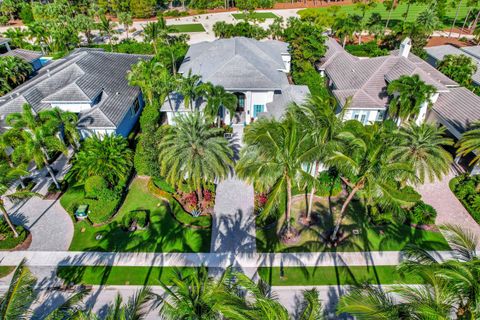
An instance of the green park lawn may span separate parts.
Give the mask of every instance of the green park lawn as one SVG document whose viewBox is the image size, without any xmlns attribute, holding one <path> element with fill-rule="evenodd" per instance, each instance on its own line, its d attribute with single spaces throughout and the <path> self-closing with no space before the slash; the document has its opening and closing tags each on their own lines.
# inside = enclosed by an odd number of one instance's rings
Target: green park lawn
<svg viewBox="0 0 480 320">
<path fill-rule="evenodd" d="M 418 229 L 405 224 L 401 224 L 392 222 L 381 227 L 377 226 L 366 220 L 364 210 L 359 202 L 352 202 L 348 213 L 341 229 L 345 231 L 346 237 L 337 248 L 327 248 L 321 238 L 325 230 L 333 228 L 333 222 L 328 210 L 328 203 L 326 198 L 317 198 L 314 203 L 315 224 L 310 227 L 300 226 L 298 217 L 305 212 L 305 202 L 301 200 L 294 201 L 292 208 L 292 215 L 297 221 L 294 225 L 301 235 L 296 243 L 286 244 L 280 241 L 278 235 L 280 227 L 284 220 L 282 215 L 277 224 L 270 225 L 270 228 L 262 228 L 261 224 L 257 223 L 257 251 L 262 252 L 306 252 L 337 251 L 349 252 L 354 251 L 399 251 L 409 244 L 415 244 L 430 250 L 449 250 L 450 248 L 440 232 Z M 333 202 L 333 206 L 340 206 L 342 202 Z"/>
<path fill-rule="evenodd" d="M 407 9 L 407 5 L 401 2 L 392 13 L 391 18 L 392 26 L 396 23 L 404 20 L 404 15 Z M 415 21 L 419 14 L 427 8 L 427 5 L 419 4 L 413 4 L 410 8 L 407 21 Z M 375 7 L 366 14 L 366 19 L 373 13 L 380 13 L 384 20 L 388 19 L 389 12 L 382 4 L 378 3 Z M 317 13 L 327 13 L 328 7 L 323 7 L 321 8 L 310 8 L 299 11 L 298 14 L 302 17 L 308 16 Z M 461 6 L 459 12 L 457 25 L 461 26 L 469 9 L 468 3 L 464 1 Z M 339 11 L 339 12 L 349 14 L 353 13 L 357 14 L 361 14 L 360 10 L 354 5 L 341 5 Z M 447 17 L 450 21 L 449 23 L 451 24 L 456 13 L 456 6 L 452 7 L 450 4 L 446 6 L 447 13 Z M 444 27 L 449 27 L 448 21 L 444 21 L 444 24 L 447 23 Z"/>
<path fill-rule="evenodd" d="M 278 18 L 276 17 L 278 16 L 271 12 L 255 12 L 250 15 L 250 17 L 256 19 L 273 19 Z M 241 20 L 245 19 L 245 14 L 243 13 L 235 13 L 231 15 L 237 20 Z"/>
<path fill-rule="evenodd" d="M 205 30 L 202 24 L 200 23 L 194 23 L 190 24 L 180 24 L 170 25 L 170 27 L 174 28 L 174 32 L 184 33 L 195 32 L 204 32 Z"/>
<path fill-rule="evenodd" d="M 109 223 L 95 228 L 87 220 L 75 223 L 75 233 L 70 247 L 70 251 L 104 251 L 127 252 L 135 251 L 140 252 L 208 252 L 210 247 L 211 228 L 195 229 L 186 227 L 178 222 L 170 211 L 172 207 L 176 216 L 187 215 L 179 205 L 168 205 L 165 200 L 151 193 L 148 187 L 148 180 L 136 178 L 131 184 L 126 197 L 119 210 Z M 138 230 L 134 232 L 129 232 L 124 229 L 121 223 L 124 216 L 135 210 L 145 210 L 149 212 L 149 218 L 150 222 L 146 230 Z M 97 235 L 102 236 L 100 240 L 96 239 Z"/>
<path fill-rule="evenodd" d="M 99 266 L 77 267 L 65 267 L 57 267 L 57 276 L 69 283 L 89 285 L 148 285 L 150 286 L 164 284 L 169 285 L 176 269 L 175 267 L 123 267 Z M 187 267 L 178 268 L 184 274 L 193 271 L 195 268 Z"/>
<path fill-rule="evenodd" d="M 279 286 L 325 285 L 352 285 L 365 283 L 376 284 L 395 284 L 399 283 L 412 284 L 418 284 L 422 283 L 422 279 L 416 275 L 410 274 L 402 275 L 396 270 L 396 266 L 342 266 L 340 267 L 263 267 L 258 269 L 259 276 L 270 285 Z"/>
</svg>

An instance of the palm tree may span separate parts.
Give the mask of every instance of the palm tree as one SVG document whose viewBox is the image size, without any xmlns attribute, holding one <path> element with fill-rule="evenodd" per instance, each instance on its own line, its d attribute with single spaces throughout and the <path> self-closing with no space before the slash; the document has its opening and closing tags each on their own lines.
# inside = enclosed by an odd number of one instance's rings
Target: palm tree
<svg viewBox="0 0 480 320">
<path fill-rule="evenodd" d="M 313 168 L 313 173 L 314 181 L 316 181 L 320 167 L 321 161 L 328 155 L 328 151 L 333 147 L 337 134 L 340 132 L 343 125 L 343 117 L 348 107 L 342 109 L 340 114 L 336 114 L 336 104 L 334 100 L 328 97 L 312 96 L 305 104 L 301 105 L 294 104 L 288 110 L 300 125 L 303 132 L 311 138 L 313 144 L 322 147 L 318 149 L 319 153 L 314 161 Z M 306 222 L 310 221 L 313 204 L 313 200 L 316 190 L 315 182 L 311 187 L 309 201 L 307 209 Z"/>
<path fill-rule="evenodd" d="M 29 44 L 26 40 L 28 33 L 28 32 L 19 28 L 10 28 L 5 31 L 4 31 L 2 35 L 6 38 L 10 39 L 10 43 L 13 47 L 20 48 L 28 48 Z"/>
<path fill-rule="evenodd" d="M 50 157 L 49 153 L 54 152 L 60 152 L 67 154 L 67 148 L 57 135 L 59 129 L 58 122 L 52 121 L 45 121 L 40 115 L 35 115 L 32 110 L 30 105 L 24 104 L 22 113 L 14 113 L 7 116 L 6 121 L 12 128 L 20 138 L 14 145 L 14 150 L 12 154 L 13 159 L 25 159 L 29 161 L 34 161 L 38 169 L 45 167 L 52 179 L 57 189 L 61 188 L 49 163 Z"/>
<path fill-rule="evenodd" d="M 465 55 L 461 54 L 462 55 L 445 55 L 438 65 L 438 70 L 452 79 L 461 85 L 468 87 L 472 82 L 472 77 L 477 70 L 477 63 L 473 61 L 473 59 Z"/>
<path fill-rule="evenodd" d="M 339 173 L 342 180 L 350 190 L 348 195 L 343 204 L 330 240 L 336 245 L 337 235 L 350 203 L 357 193 L 366 190 L 377 199 L 377 203 L 387 204 L 389 206 L 413 205 L 418 199 L 410 199 L 409 195 L 400 191 L 399 181 L 405 179 L 414 180 L 414 174 L 410 163 L 390 157 L 391 148 L 395 148 L 393 133 L 388 123 L 374 124 L 365 126 L 356 120 L 347 124 L 344 131 L 339 134 L 340 144 L 324 162 L 328 165 L 333 166 Z"/>
<path fill-rule="evenodd" d="M 388 1 L 384 1 L 383 4 L 385 7 L 389 12 L 386 22 L 385 27 L 385 29 L 388 29 L 389 24 L 393 10 L 397 7 L 398 3 L 398 1 L 394 0 L 386 0 Z"/>
<path fill-rule="evenodd" d="M 458 3 L 456 10 L 455 16 L 450 30 L 448 38 L 449 36 L 450 38 L 452 33 L 458 18 L 459 12 L 463 2 L 463 0 L 459 0 Z"/>
<path fill-rule="evenodd" d="M 285 231 L 284 235 L 287 239 L 295 236 L 295 230 L 290 226 L 291 215 L 292 187 L 299 184 L 302 179 L 312 184 L 313 177 L 305 169 L 304 165 L 312 162 L 320 146 L 312 146 L 309 136 L 302 134 L 300 126 L 288 113 L 286 118 L 280 122 L 273 119 L 260 119 L 246 128 L 244 135 L 245 146 L 242 150 L 240 159 L 235 168 L 238 176 L 254 184 L 257 191 L 269 193 L 267 202 L 261 215 L 270 215 L 274 206 L 280 203 L 282 199 L 286 199 L 285 222 Z"/>
<path fill-rule="evenodd" d="M 126 37 L 128 40 L 129 36 L 129 28 L 132 24 L 133 22 L 132 15 L 128 12 L 121 12 L 117 14 L 119 21 L 124 27 L 126 31 Z"/>
<path fill-rule="evenodd" d="M 79 131 L 77 127 L 78 120 L 78 116 L 73 112 L 63 111 L 58 108 L 53 108 L 55 109 L 45 111 L 41 113 L 42 117 L 58 123 L 59 130 L 65 142 L 67 142 L 73 147 L 76 152 L 80 144 L 80 135 Z"/>
<path fill-rule="evenodd" d="M 470 129 L 464 133 L 460 139 L 457 144 L 458 149 L 457 150 L 457 155 L 464 156 L 472 152 L 475 156 L 470 163 L 470 165 L 477 164 L 480 160 L 480 144 L 480 121 L 477 121 L 472 124 Z"/>
<path fill-rule="evenodd" d="M 436 29 L 440 22 L 438 17 L 434 8 L 429 8 L 419 14 L 416 21 L 421 26 L 430 33 L 434 31 Z"/>
<path fill-rule="evenodd" d="M 104 15 L 100 15 L 100 22 L 99 27 L 102 34 L 108 37 L 111 50 L 113 53 L 113 41 L 112 37 L 115 32 L 114 28 L 116 27 L 116 24 L 112 22 L 112 20 Z"/>
<path fill-rule="evenodd" d="M 321 302 L 319 297 L 319 293 L 317 289 L 313 287 L 313 289 L 303 291 L 303 299 L 302 304 L 300 310 L 301 310 L 298 319 L 301 320 L 319 320 L 323 319 L 323 314 Z"/>
<path fill-rule="evenodd" d="M 212 128 L 199 112 L 178 115 L 175 119 L 176 126 L 166 129 L 159 144 L 159 158 L 161 170 L 160 175 L 166 177 L 168 182 L 176 186 L 182 185 L 185 179 L 189 187 L 196 191 L 199 202 L 203 200 L 203 190 L 207 182 L 210 183 L 226 178 L 231 171 L 233 163 L 233 151 L 229 145 L 228 141 L 223 137 L 223 130 L 218 128 Z"/>
<path fill-rule="evenodd" d="M 161 74 L 165 73 L 166 69 L 162 63 L 153 60 L 145 61 L 147 60 L 142 60 L 132 66 L 131 70 L 128 72 L 127 77 L 130 85 L 140 87 L 147 103 L 147 104 L 154 105 L 158 102 L 159 98 L 158 85 Z"/>
<path fill-rule="evenodd" d="M 193 107 L 198 97 L 198 86 L 201 80 L 201 76 L 192 73 L 191 68 L 187 75 L 181 76 L 178 79 L 178 92 L 181 93 L 184 99 L 184 104 L 187 109 L 189 109 Z"/>
<path fill-rule="evenodd" d="M 392 151 L 390 156 L 397 161 L 411 163 L 420 183 L 424 183 L 426 177 L 431 181 L 438 179 L 449 172 L 452 161 L 452 157 L 449 152 L 444 149 L 444 146 L 448 146 L 453 145 L 453 140 L 445 137 L 445 128 L 430 124 L 425 123 L 418 125 L 414 123 L 411 123 L 399 129 L 398 134 L 399 142 Z"/>
<path fill-rule="evenodd" d="M 413 117 L 417 117 L 423 104 L 427 103 L 431 104 L 430 99 L 436 91 L 435 87 L 427 84 L 422 81 L 419 76 L 415 74 L 412 76 L 402 76 L 388 84 L 387 91 L 389 95 L 393 95 L 393 98 L 391 99 L 388 111 L 390 116 L 400 121 L 406 121 Z"/>
<path fill-rule="evenodd" d="M 147 314 L 149 310 L 148 304 L 153 301 L 158 300 L 158 296 L 153 293 L 151 289 L 147 287 L 144 287 L 133 296 L 128 299 L 127 303 L 123 303 L 122 297 L 118 294 L 113 304 L 109 305 L 108 309 L 106 313 L 102 318 L 106 320 L 112 320 L 121 319 L 130 320 L 143 319 Z"/>
<path fill-rule="evenodd" d="M 233 94 L 228 92 L 221 86 L 216 86 L 212 84 L 207 84 L 205 91 L 207 102 L 204 112 L 207 118 L 211 119 L 213 122 L 218 116 L 218 126 L 220 126 L 220 119 L 219 114 L 222 107 L 230 112 L 230 119 L 235 112 L 237 107 L 237 97 Z"/>
<path fill-rule="evenodd" d="M 133 159 L 133 152 L 128 146 L 126 139 L 118 135 L 106 135 L 101 137 L 97 135 L 85 139 L 80 150 L 76 155 L 72 163 L 72 167 L 71 171 L 78 181 L 84 181 L 92 176 L 102 176 L 112 187 L 120 181 L 126 181 L 132 167 Z"/>
<path fill-rule="evenodd" d="M 27 62 L 17 57 L 9 56 L 0 57 L 0 94 L 2 95 L 8 92 L 18 85 L 22 83 L 28 79 L 28 77 L 32 71 L 32 66 Z"/>
</svg>

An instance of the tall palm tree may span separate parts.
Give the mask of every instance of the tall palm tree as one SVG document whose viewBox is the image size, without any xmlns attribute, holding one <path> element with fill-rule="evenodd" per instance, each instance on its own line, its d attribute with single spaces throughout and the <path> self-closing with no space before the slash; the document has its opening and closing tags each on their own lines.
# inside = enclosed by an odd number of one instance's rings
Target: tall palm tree
<svg viewBox="0 0 480 320">
<path fill-rule="evenodd" d="M 396 80 L 390 82 L 387 88 L 388 95 L 393 95 L 388 110 L 390 116 L 400 121 L 405 121 L 411 118 L 417 117 L 423 104 L 426 103 L 431 104 L 430 99 L 436 91 L 435 87 L 427 84 L 421 80 L 419 76 L 416 74 L 412 76 L 402 76 Z"/>
<path fill-rule="evenodd" d="M 351 121 L 346 126 L 344 131 L 339 134 L 340 144 L 325 161 L 326 164 L 335 167 L 340 174 L 342 180 L 350 190 L 342 206 L 331 237 L 332 242 L 336 243 L 338 233 L 350 203 L 356 194 L 364 190 L 368 190 L 370 195 L 374 195 L 378 202 L 390 206 L 413 205 L 418 199 L 410 199 L 410 195 L 403 193 L 399 190 L 399 181 L 405 179 L 414 179 L 414 173 L 410 163 L 393 158 L 389 155 L 394 145 L 394 135 L 388 124 L 374 124 L 365 126 L 357 121 Z"/>
<path fill-rule="evenodd" d="M 17 48 L 28 48 L 30 44 L 26 40 L 26 39 L 28 35 L 28 31 L 20 29 L 21 28 L 9 28 L 5 31 L 4 31 L 2 35 L 6 38 L 10 39 L 9 43 L 13 46 Z"/>
<path fill-rule="evenodd" d="M 158 104 L 161 94 L 165 93 L 161 90 L 159 90 L 159 83 L 161 82 L 162 76 L 165 72 L 168 73 L 168 71 L 163 64 L 154 60 L 142 60 L 132 66 L 131 70 L 127 74 L 127 78 L 130 85 L 140 87 L 147 103 L 147 104 L 154 105 Z"/>
<path fill-rule="evenodd" d="M 418 125 L 414 123 L 411 123 L 399 129 L 398 132 L 399 143 L 393 148 L 390 156 L 397 161 L 411 163 L 419 182 L 423 183 L 426 177 L 431 181 L 438 179 L 449 172 L 452 161 L 452 157 L 449 152 L 444 149 L 444 146 L 448 146 L 453 145 L 453 140 L 444 136 L 445 128 L 430 124 L 425 123 Z"/>
<path fill-rule="evenodd" d="M 476 121 L 472 123 L 472 124 L 470 129 L 464 133 L 460 139 L 457 144 L 458 149 L 457 150 L 457 155 L 464 156 L 468 154 L 472 153 L 476 156 L 471 160 L 470 165 L 479 163 L 480 159 L 480 143 L 480 121 Z"/>
<path fill-rule="evenodd" d="M 147 314 L 149 310 L 149 304 L 153 301 L 158 300 L 158 296 L 153 293 L 149 287 L 144 287 L 137 292 L 134 296 L 130 297 L 126 303 L 124 303 L 122 297 L 118 294 L 113 304 L 109 305 L 108 309 L 106 313 L 102 318 L 106 320 L 115 320 L 119 319 L 126 320 L 130 320 L 143 319 Z"/>
<path fill-rule="evenodd" d="M 132 167 L 133 159 L 133 152 L 128 146 L 126 139 L 118 135 L 108 135 L 102 136 L 94 135 L 84 140 L 81 148 L 73 160 L 71 172 L 76 177 L 78 181 L 84 181 L 92 176 L 102 176 L 112 187 L 120 181 L 126 181 Z"/>
<path fill-rule="evenodd" d="M 335 145 L 336 137 L 343 127 L 343 117 L 348 107 L 342 109 L 340 114 L 336 114 L 336 104 L 334 100 L 328 97 L 312 96 L 305 104 L 301 105 L 294 104 L 288 110 L 300 125 L 303 132 L 307 135 L 311 137 L 311 144 L 322 147 L 318 148 L 319 153 L 314 160 L 312 174 L 315 182 L 320 168 L 321 161 L 325 159 L 329 152 Z M 316 184 L 314 183 L 311 187 L 309 201 L 307 211 L 306 220 L 310 222 L 313 204 L 313 200 L 316 190 Z"/>
<path fill-rule="evenodd" d="M 211 183 L 226 178 L 231 171 L 233 163 L 233 151 L 229 145 L 228 141 L 223 137 L 223 129 L 209 127 L 209 124 L 199 112 L 178 115 L 175 119 L 176 126 L 167 129 L 164 133 L 159 144 L 159 158 L 161 170 L 160 174 L 166 177 L 167 181 L 176 186 L 182 185 L 186 179 L 188 186 L 197 192 L 199 203 L 203 198 L 203 190 L 206 183 Z"/>
<path fill-rule="evenodd" d="M 108 18 L 104 15 L 100 15 L 100 22 L 99 27 L 102 34 L 108 37 L 111 50 L 113 53 L 113 41 L 112 37 L 115 32 L 114 27 L 115 29 L 116 25 L 110 18 Z"/>
<path fill-rule="evenodd" d="M 117 14 L 119 21 L 124 26 L 126 33 L 126 38 L 129 39 L 129 27 L 132 25 L 133 21 L 131 13 L 127 12 L 121 12 Z"/>
<path fill-rule="evenodd" d="M 22 83 L 28 79 L 28 77 L 32 71 L 32 66 L 27 62 L 17 57 L 9 56 L 0 57 L 0 94 L 4 94 L 8 92 L 18 85 Z"/>
<path fill-rule="evenodd" d="M 192 73 L 191 68 L 187 74 L 187 75 L 180 76 L 177 81 L 178 81 L 178 92 L 181 93 L 184 99 L 184 104 L 187 109 L 190 109 L 194 107 L 195 102 L 198 97 L 198 87 L 201 80 L 201 76 Z"/>
<path fill-rule="evenodd" d="M 220 119 L 219 114 L 222 107 L 230 112 L 230 119 L 235 112 L 237 105 L 237 97 L 233 94 L 228 92 L 221 86 L 216 86 L 212 84 L 207 84 L 205 90 L 205 94 L 207 101 L 207 103 L 203 113 L 210 119 L 213 120 L 218 117 L 218 126 L 220 126 Z"/>
<path fill-rule="evenodd" d="M 80 144 L 80 135 L 79 131 L 77 127 L 78 121 L 78 117 L 75 113 L 62 110 L 58 108 L 53 108 L 55 109 L 43 111 L 41 115 L 44 119 L 48 119 L 54 122 L 58 122 L 60 132 L 65 142 L 68 142 L 76 151 Z"/>
<path fill-rule="evenodd" d="M 257 191 L 269 193 L 269 198 L 262 213 L 264 215 L 271 214 L 274 206 L 280 203 L 282 199 L 286 200 L 285 221 L 285 230 L 284 235 L 287 239 L 294 236 L 295 232 L 290 223 L 291 217 L 292 189 L 294 185 L 299 185 L 300 179 L 312 183 L 313 178 L 305 169 L 305 165 L 312 162 L 320 147 L 311 145 L 309 136 L 302 134 L 299 124 L 294 120 L 292 116 L 287 114 L 286 118 L 280 122 L 273 119 L 260 119 L 246 128 L 244 135 L 245 146 L 242 150 L 240 159 L 235 168 L 238 176 L 254 184 Z"/>
<path fill-rule="evenodd" d="M 51 167 L 49 162 L 50 158 L 49 153 L 54 152 L 61 152 L 67 155 L 68 149 L 57 135 L 59 129 L 58 122 L 52 121 L 46 121 L 39 115 L 34 114 L 30 105 L 24 104 L 22 113 L 15 113 L 8 115 L 6 121 L 18 135 L 20 138 L 14 146 L 13 159 L 24 159 L 28 161 L 34 161 L 38 169 L 45 167 L 57 189 L 60 189 L 60 186 Z"/>
</svg>

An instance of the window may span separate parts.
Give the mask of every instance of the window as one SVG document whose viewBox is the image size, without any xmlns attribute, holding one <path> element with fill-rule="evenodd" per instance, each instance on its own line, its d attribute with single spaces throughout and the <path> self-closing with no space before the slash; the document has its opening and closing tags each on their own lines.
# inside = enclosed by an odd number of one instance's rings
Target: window
<svg viewBox="0 0 480 320">
<path fill-rule="evenodd" d="M 253 116 L 255 118 L 257 117 L 258 113 L 260 113 L 264 112 L 264 105 L 254 105 Z"/>
<path fill-rule="evenodd" d="M 131 107 L 132 116 L 135 116 L 138 112 L 140 109 L 140 104 L 139 99 L 136 99 L 132 108 Z"/>
<path fill-rule="evenodd" d="M 383 121 L 384 119 L 385 114 L 385 110 L 378 110 L 376 118 L 376 121 Z"/>
</svg>

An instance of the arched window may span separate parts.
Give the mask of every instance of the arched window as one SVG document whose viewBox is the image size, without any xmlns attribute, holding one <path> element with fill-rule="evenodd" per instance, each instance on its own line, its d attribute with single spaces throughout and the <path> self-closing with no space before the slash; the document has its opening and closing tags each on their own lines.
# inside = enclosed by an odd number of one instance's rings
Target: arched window
<svg viewBox="0 0 480 320">
<path fill-rule="evenodd" d="M 245 110 L 245 101 L 246 97 L 244 93 L 238 92 L 236 92 L 234 93 L 237 98 L 237 112 L 244 112 Z"/>
</svg>

